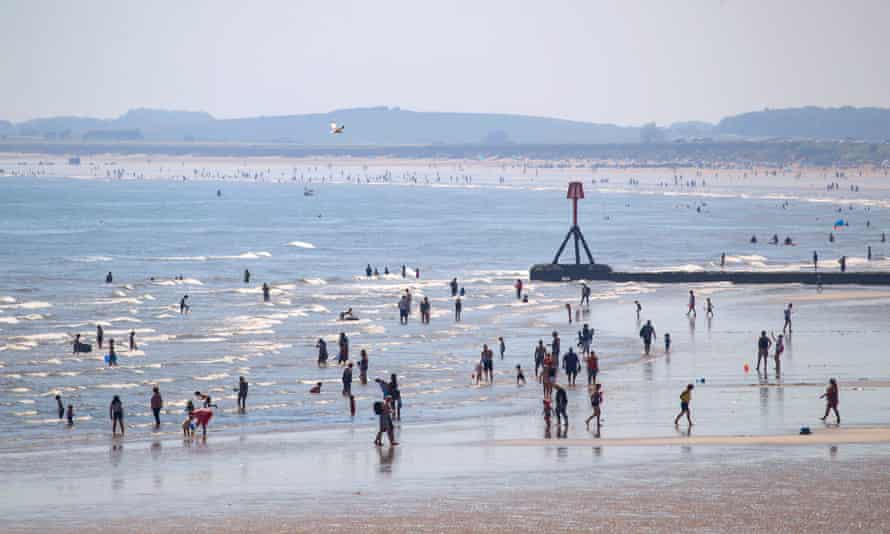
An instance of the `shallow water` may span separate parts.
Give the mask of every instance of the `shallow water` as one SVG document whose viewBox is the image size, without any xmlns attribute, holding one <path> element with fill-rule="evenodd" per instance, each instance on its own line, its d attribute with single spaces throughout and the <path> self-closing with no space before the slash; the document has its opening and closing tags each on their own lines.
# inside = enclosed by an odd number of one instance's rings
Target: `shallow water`
<svg viewBox="0 0 890 534">
<path fill-rule="evenodd" d="M 399 374 L 408 421 L 428 422 L 508 415 L 536 415 L 540 406 L 538 387 L 514 388 L 512 367 L 521 363 L 530 379 L 533 344 L 557 327 L 567 347 L 577 327 L 566 324 L 564 304 L 578 298 L 576 285 L 530 284 L 530 304 L 517 304 L 511 286 L 533 263 L 548 262 L 568 227 L 563 170 L 496 182 L 499 171 L 466 164 L 459 173 L 476 177 L 473 184 L 435 184 L 432 169 L 415 168 L 391 184 L 344 184 L 346 175 L 362 171 L 349 167 L 316 171 L 315 196 L 304 197 L 302 183 L 38 178 L 0 178 L 0 448 L 12 449 L 46 446 L 48 437 L 87 442 L 108 433 L 107 407 L 112 395 L 122 395 L 130 437 L 151 435 L 148 401 L 152 385 L 159 384 L 167 404 L 162 434 L 177 435 L 185 402 L 195 390 L 209 391 L 221 407 L 212 425 L 214 433 L 353 425 L 339 388 L 339 368 L 317 369 L 314 340 L 325 336 L 333 359 L 339 331 L 348 333 L 353 359 L 362 347 L 370 351 L 370 377 Z M 683 315 L 686 288 L 631 284 L 593 284 L 593 303 L 586 319 L 596 328 L 608 409 L 607 424 L 612 435 L 661 435 L 672 430 L 669 424 L 682 384 L 703 377 L 693 407 L 709 433 L 791 431 L 822 409 L 817 397 L 829 375 L 845 381 L 890 379 L 882 356 L 888 298 L 872 288 L 874 299 L 812 301 L 796 305 L 796 328 L 780 377 L 743 373 L 759 329 L 780 330 L 784 302 L 815 294 L 811 288 L 734 287 L 720 284 L 698 287 L 700 307 L 708 295 L 717 303 L 717 318 L 690 323 Z M 580 210 L 582 227 L 597 259 L 625 269 L 712 268 L 725 250 L 729 268 L 805 269 L 815 248 L 826 265 L 846 253 L 851 269 L 887 268 L 887 246 L 878 242 L 881 230 L 890 226 L 881 191 L 830 195 L 818 184 L 752 185 L 716 179 L 705 189 L 659 188 L 652 170 L 643 188 L 590 185 Z M 887 424 L 884 386 L 842 392 L 844 419 L 853 424 Z M 640 299 L 645 315 L 674 337 L 674 353 L 641 360 L 631 302 Z M 496 362 L 497 386 L 470 386 L 470 377 L 482 343 L 495 345 L 498 334 L 507 339 L 507 360 Z M 71 355 L 70 336 L 79 331 L 91 344 L 97 323 L 117 342 L 120 368 L 106 368 L 100 352 Z M 433 324 L 420 326 L 416 312 L 406 328 L 398 325 L 396 300 L 405 287 L 433 302 Z M 456 275 L 466 289 L 463 323 L 453 323 L 447 281 Z M 361 422 L 367 422 L 380 390 L 354 384 Z M 235 414 L 233 389 L 240 374 L 251 382 L 248 414 Z M 55 393 L 76 407 L 76 426 L 69 430 L 56 419 Z M 407 281 L 396 275 L 368 280 L 362 274 L 367 263 L 396 272 L 402 263 L 409 267 Z M 838 230 L 835 244 L 826 242 L 839 205 L 851 226 Z M 791 235 L 800 246 L 788 247 L 763 244 L 770 234 Z M 362 321 L 341 324 L 335 314 L 351 306 Z M 572 397 L 574 414 L 588 409 L 581 387 Z M 188 293 L 193 312 L 180 316 L 177 301 Z M 263 304 L 259 287 L 266 281 L 273 287 L 271 303 Z M 309 396 L 307 387 L 318 380 L 326 383 L 322 396 Z M 139 351 L 126 351 L 126 336 L 134 328 Z M 412 173 L 434 182 L 403 183 Z M 527 433 L 541 433 L 536 419 L 529 419 Z M 254 273 L 249 286 L 241 282 L 244 268 Z M 871 243 L 875 261 L 860 260 Z M 106 271 L 114 272 L 114 284 L 103 284 Z M 748 244 L 750 234 L 759 235 L 762 245 Z M 336 183 L 316 183 L 326 175 Z"/>
</svg>

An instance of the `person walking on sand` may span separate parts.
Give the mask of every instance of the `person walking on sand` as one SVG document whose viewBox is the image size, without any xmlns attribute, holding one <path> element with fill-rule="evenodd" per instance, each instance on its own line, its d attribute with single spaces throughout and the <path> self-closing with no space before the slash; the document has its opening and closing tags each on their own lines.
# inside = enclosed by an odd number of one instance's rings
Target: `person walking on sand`
<svg viewBox="0 0 890 534">
<path fill-rule="evenodd" d="M 113 435 L 116 434 L 117 427 L 120 426 L 120 432 L 122 436 L 125 432 L 124 423 L 124 413 L 122 403 L 118 395 L 114 395 L 109 407 L 109 415 L 113 425 Z"/>
<path fill-rule="evenodd" d="M 249 385 L 244 376 L 239 376 L 239 380 L 237 390 L 237 399 L 238 409 L 242 412 L 246 412 L 246 400 L 248 393 Z"/>
<path fill-rule="evenodd" d="M 656 332 L 653 325 L 651 324 L 651 320 L 647 320 L 646 324 L 642 327 L 639 334 L 644 344 L 644 353 L 647 357 L 650 353 L 651 346 L 653 339 L 657 338 Z"/>
<path fill-rule="evenodd" d="M 390 446 L 395 446 L 399 444 L 394 439 L 394 431 L 392 417 L 392 411 L 389 402 L 383 401 L 378 401 L 374 404 L 379 420 L 379 428 L 374 443 L 377 446 L 383 446 L 382 437 L 384 433 L 388 436 Z"/>
<path fill-rule="evenodd" d="M 361 385 L 367 385 L 367 376 L 369 365 L 369 361 L 367 352 L 364 348 L 360 352 L 360 359 L 358 364 L 360 376 L 360 381 Z"/>
<path fill-rule="evenodd" d="M 558 384 L 554 383 L 552 387 L 556 390 L 555 399 L 555 410 L 557 422 L 557 426 L 563 425 L 567 427 L 568 425 L 567 408 L 568 402 L 566 390 Z"/>
<path fill-rule="evenodd" d="M 767 370 L 767 360 L 772 342 L 766 334 L 764 329 L 758 339 L 758 356 L 756 368 L 759 373 L 761 362 L 762 360 L 764 367 L 764 374 Z"/>
<path fill-rule="evenodd" d="M 157 385 L 152 388 L 153 393 L 150 400 L 150 406 L 153 416 L 155 423 L 155 429 L 159 428 L 161 424 L 160 419 L 160 413 L 163 406 L 163 400 Z"/>
<path fill-rule="evenodd" d="M 792 303 L 789 303 L 787 307 L 785 308 L 784 313 L 784 318 L 783 333 L 786 333 L 790 334 L 792 330 Z"/>
<path fill-rule="evenodd" d="M 681 406 L 681 411 L 676 417 L 674 423 L 677 426 L 681 417 L 685 414 L 689 426 L 693 425 L 691 418 L 691 414 L 690 405 L 692 396 L 692 392 L 694 388 L 694 384 L 688 384 L 680 396 Z"/>
<path fill-rule="evenodd" d="M 833 410 L 836 417 L 836 423 L 840 424 L 840 418 L 838 410 L 839 398 L 839 389 L 835 378 L 831 378 L 824 394 L 819 397 L 826 399 L 826 408 L 825 413 L 821 420 L 825 421 L 829 415 L 830 411 Z"/>
<path fill-rule="evenodd" d="M 635 299 L 634 303 L 636 312 L 636 320 L 638 324 L 641 319 L 641 315 L 642 307 L 639 301 Z"/>
<path fill-rule="evenodd" d="M 687 309 L 686 315 L 689 316 L 696 317 L 695 295 L 693 290 L 689 290 L 688 311 Z"/>
<path fill-rule="evenodd" d="M 597 383 L 598 367 L 598 358 L 595 351 L 591 351 L 589 355 L 586 358 L 587 370 L 588 382 L 588 386 Z"/>
<path fill-rule="evenodd" d="M 503 360 L 505 355 L 506 346 L 503 337 L 499 336 L 498 338 L 499 346 L 500 359 Z"/>
<path fill-rule="evenodd" d="M 706 316 L 709 318 L 713 318 L 714 314 L 714 306 L 712 302 L 710 297 L 706 297 Z"/>
<path fill-rule="evenodd" d="M 454 309 L 455 319 L 456 323 L 461 321 L 462 303 L 462 302 L 460 298 L 461 297 L 457 297 L 454 304 Z"/>
<path fill-rule="evenodd" d="M 591 416 L 587 418 L 586 423 L 587 430 L 590 431 L 590 421 L 596 418 L 596 437 L 600 437 L 601 421 L 601 407 L 603 399 L 601 387 L 601 384 L 596 383 L 593 388 L 590 398 L 592 408 L 592 412 Z"/>
</svg>

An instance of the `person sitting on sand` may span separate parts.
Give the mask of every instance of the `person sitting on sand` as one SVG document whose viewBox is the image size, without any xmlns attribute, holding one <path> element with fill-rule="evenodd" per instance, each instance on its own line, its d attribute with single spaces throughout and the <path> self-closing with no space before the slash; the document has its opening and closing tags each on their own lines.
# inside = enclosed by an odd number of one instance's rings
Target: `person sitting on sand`
<svg viewBox="0 0 890 534">
<path fill-rule="evenodd" d="M 309 393 L 312 394 L 320 394 L 321 392 L 322 386 L 322 382 L 317 382 L 314 386 L 310 388 Z"/>
</svg>

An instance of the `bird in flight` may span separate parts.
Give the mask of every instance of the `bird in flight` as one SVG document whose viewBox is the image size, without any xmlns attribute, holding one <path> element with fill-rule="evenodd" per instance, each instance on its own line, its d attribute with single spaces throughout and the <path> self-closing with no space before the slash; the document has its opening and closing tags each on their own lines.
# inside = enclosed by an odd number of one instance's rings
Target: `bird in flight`
<svg viewBox="0 0 890 534">
<path fill-rule="evenodd" d="M 335 122 L 331 122 L 330 125 L 330 133 L 333 134 L 339 134 L 343 133 L 345 126 L 343 125 L 339 125 Z"/>
</svg>

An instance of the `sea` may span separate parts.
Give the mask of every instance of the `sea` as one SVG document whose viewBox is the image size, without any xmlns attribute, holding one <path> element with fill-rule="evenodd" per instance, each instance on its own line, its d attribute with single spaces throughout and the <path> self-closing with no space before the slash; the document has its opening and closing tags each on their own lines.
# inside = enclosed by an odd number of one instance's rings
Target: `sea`
<svg viewBox="0 0 890 534">
<path fill-rule="evenodd" d="M 726 269 L 795 270 L 812 268 L 812 251 L 818 251 L 822 269 L 837 269 L 837 259 L 845 254 L 849 270 L 887 270 L 889 248 L 880 235 L 890 229 L 887 193 L 874 179 L 838 177 L 823 170 L 809 177 L 781 169 L 777 177 L 758 170 L 622 169 L 476 161 L 239 161 L 94 157 L 77 166 L 32 155 L 4 160 L 0 177 L 0 450 L 15 450 L 93 442 L 109 434 L 108 405 L 115 394 L 122 398 L 129 439 L 179 435 L 187 401 L 198 391 L 211 395 L 218 407 L 210 429 L 215 433 L 294 431 L 373 423 L 372 403 L 381 397 L 377 385 L 353 386 L 359 415 L 353 417 L 341 392 L 341 369 L 335 364 L 339 334 L 349 337 L 351 362 L 365 348 L 370 360 L 369 379 L 399 375 L 406 420 L 425 423 L 539 413 L 540 393 L 535 385 L 517 390 L 514 369 L 519 364 L 533 385 L 533 345 L 559 331 L 565 347 L 573 344 L 580 323 L 569 324 L 565 304 L 578 308 L 579 283 L 529 283 L 529 266 L 550 262 L 572 222 L 566 183 L 581 180 L 586 194 L 579 204 L 579 223 L 597 262 L 628 270 L 717 270 L 725 253 Z M 743 371 L 760 329 L 782 330 L 783 295 L 818 299 L 814 288 L 738 287 L 727 284 L 699 285 L 699 317 L 694 325 L 684 317 L 687 287 L 593 282 L 590 310 L 578 318 L 596 329 L 595 345 L 604 371 L 617 384 L 651 381 L 662 374 L 642 359 L 632 303 L 638 299 L 659 330 L 672 329 L 677 354 L 693 354 L 690 368 L 669 376 L 664 396 L 672 412 L 681 384 L 707 376 L 713 383 L 742 387 L 755 381 Z M 798 342 L 782 380 L 821 385 L 831 373 L 850 380 L 887 378 L 881 355 L 887 295 L 875 292 L 870 309 L 853 302 L 800 305 L 799 321 L 820 332 L 804 364 L 805 341 Z M 470 379 L 484 342 L 497 351 L 497 337 L 505 338 L 506 360 L 497 360 L 495 386 L 478 386 Z M 119 366 L 109 367 L 95 341 L 97 324 L 116 343 Z M 148 402 L 155 385 L 164 396 L 163 426 L 154 429 Z M 851 338 L 864 342 L 860 364 L 843 366 L 838 359 Z M 455 277 L 463 291 L 463 321 L 455 322 L 449 282 Z M 409 325 L 399 325 L 397 302 L 406 289 L 414 296 Z M 250 382 L 247 413 L 238 413 L 235 398 L 239 375 Z M 75 408 L 72 428 L 58 417 L 54 395 Z M 320 337 L 327 340 L 331 365 L 319 368 L 315 346 Z M 431 325 L 420 324 L 417 305 L 424 296 L 433 304 Z M 882 394 L 865 403 L 873 408 L 867 422 L 883 422 Z M 715 299 L 714 326 L 702 316 L 705 296 Z M 93 345 L 92 353 L 72 353 L 73 336 Z M 791 428 L 799 422 L 778 414 L 772 428 Z M 513 285 L 521 278 L 529 302 L 517 300 Z M 359 321 L 339 321 L 338 314 L 350 307 Z M 179 314 L 179 301 L 189 296 L 190 313 Z M 271 301 L 263 302 L 261 285 L 271 286 Z M 324 383 L 321 395 L 307 393 L 316 382 Z M 129 333 L 135 333 L 136 351 L 127 348 Z M 368 264 L 381 275 L 365 276 Z"/>
</svg>

